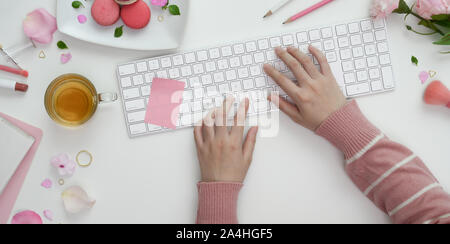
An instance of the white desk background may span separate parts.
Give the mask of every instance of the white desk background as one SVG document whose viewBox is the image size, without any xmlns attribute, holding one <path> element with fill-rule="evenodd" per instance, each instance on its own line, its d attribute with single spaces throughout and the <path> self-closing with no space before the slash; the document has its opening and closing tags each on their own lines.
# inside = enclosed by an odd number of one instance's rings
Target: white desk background
<svg viewBox="0 0 450 244">
<path fill-rule="evenodd" d="M 128 137 L 120 103 L 102 106 L 92 120 L 76 130 L 59 127 L 47 116 L 43 103 L 43 96 L 48 85 L 56 76 L 71 72 L 80 73 L 91 79 L 100 91 L 118 91 L 115 69 L 117 63 L 158 55 L 158 53 L 129 51 L 109 48 L 83 42 L 57 32 L 53 44 L 24 52 L 19 59 L 30 72 L 28 94 L 22 95 L 0 90 L 0 111 L 41 128 L 45 134 L 13 212 L 30 209 L 42 214 L 43 209 L 51 209 L 55 214 L 55 221 L 45 223 L 194 223 L 196 215 L 197 193 L 196 184 L 200 178 L 192 131 L 189 129 L 131 140 Z M 282 114 L 280 132 L 276 138 L 258 138 L 253 161 L 239 199 L 239 219 L 241 223 L 390 223 L 389 219 L 359 192 L 343 171 L 343 156 L 327 142 L 295 124 Z M 433 69 L 450 88 L 450 56 L 436 54 L 441 48 L 431 45 L 431 38 L 418 36 L 406 31 L 400 16 L 395 15 L 389 21 L 392 55 L 398 87 L 394 92 L 358 99 L 360 106 L 369 119 L 393 139 L 405 144 L 420 156 L 445 187 L 450 187 L 450 113 L 448 109 L 424 105 L 422 98 L 425 87 L 418 79 L 418 72 Z M 294 1 L 266 21 L 260 17 L 278 0 L 188 0 L 192 2 L 184 43 L 180 49 L 191 49 L 268 34 L 366 17 L 370 4 L 369 0 L 339 0 L 287 26 L 280 25 L 291 14 L 310 5 L 312 1 Z M 16 0 L 12 3 L 0 5 L 0 41 L 7 47 L 25 40 L 21 25 L 26 14 L 41 6 L 55 15 L 56 0 Z M 93 165 L 85 169 L 79 168 L 63 187 L 58 186 L 56 172 L 49 164 L 50 157 L 65 151 L 75 158 L 76 152 L 87 149 L 94 155 Z M 66 187 L 79 184 L 98 201 L 93 210 L 72 217 L 64 212 L 59 193 Z M 61 52 L 56 46 L 57 40 L 63 40 L 69 45 L 73 58 L 67 65 L 60 64 L 59 57 Z M 49 176 L 56 185 L 48 191 L 39 184 Z M 410 63 L 411 54 L 420 59 L 419 69 Z M 48 56 L 43 61 L 37 57 L 42 48 Z M 11 77 L 2 72 L 0 77 Z"/>
</svg>

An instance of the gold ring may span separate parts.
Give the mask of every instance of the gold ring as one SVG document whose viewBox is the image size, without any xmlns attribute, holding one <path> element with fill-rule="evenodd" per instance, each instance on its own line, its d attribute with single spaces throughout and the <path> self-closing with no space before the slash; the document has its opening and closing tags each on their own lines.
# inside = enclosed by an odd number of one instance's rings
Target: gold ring
<svg viewBox="0 0 450 244">
<path fill-rule="evenodd" d="M 60 184 L 58 185 L 62 185 L 61 186 L 65 184 L 64 179 L 59 179 L 58 183 Z"/>
<path fill-rule="evenodd" d="M 93 160 L 93 157 L 91 153 L 85 150 L 83 150 L 79 152 L 76 157 L 77 164 L 81 167 L 89 167 L 91 164 Z M 82 154 L 86 154 L 88 155 L 90 159 L 88 163 L 84 164 L 80 163 L 79 158 L 79 156 Z"/>
</svg>

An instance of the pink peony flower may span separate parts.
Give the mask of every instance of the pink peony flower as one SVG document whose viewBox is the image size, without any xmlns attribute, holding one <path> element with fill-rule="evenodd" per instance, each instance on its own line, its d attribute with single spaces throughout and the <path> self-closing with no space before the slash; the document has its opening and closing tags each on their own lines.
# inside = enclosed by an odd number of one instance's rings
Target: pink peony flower
<svg viewBox="0 0 450 244">
<path fill-rule="evenodd" d="M 373 0 L 370 12 L 370 14 L 373 18 L 377 18 L 377 19 L 381 18 L 385 18 L 389 16 L 394 10 L 398 8 L 399 4 L 399 0 Z"/>
<path fill-rule="evenodd" d="M 422 17 L 426 19 L 431 19 L 431 16 L 435 15 L 444 14 L 450 14 L 450 0 L 417 0 L 415 7 L 416 12 Z"/>
<path fill-rule="evenodd" d="M 59 154 L 51 159 L 51 164 L 57 169 L 60 176 L 72 176 L 74 173 L 76 169 L 76 163 L 72 160 L 70 160 L 67 154 Z"/>
<path fill-rule="evenodd" d="M 29 38 L 34 41 L 42 44 L 46 44 L 50 43 L 53 39 L 53 35 L 57 28 L 56 18 L 49 13 L 44 9 L 38 9 L 28 14 L 26 18 L 23 22 L 23 26 L 25 34 Z"/>
<path fill-rule="evenodd" d="M 151 0 L 151 4 L 154 5 L 163 7 L 163 6 L 167 5 L 168 1 L 169 0 Z"/>
<path fill-rule="evenodd" d="M 43 224 L 43 222 L 40 216 L 35 212 L 30 210 L 26 210 L 18 213 L 15 215 L 14 216 L 11 221 L 11 224 Z"/>
</svg>

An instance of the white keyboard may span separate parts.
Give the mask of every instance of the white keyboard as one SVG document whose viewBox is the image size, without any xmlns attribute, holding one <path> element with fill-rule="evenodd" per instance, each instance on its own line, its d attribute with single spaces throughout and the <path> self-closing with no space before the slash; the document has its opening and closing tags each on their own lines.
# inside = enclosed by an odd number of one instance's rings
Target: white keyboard
<svg viewBox="0 0 450 244">
<path fill-rule="evenodd" d="M 231 94 L 250 97 L 250 104 L 249 115 L 267 113 L 277 108 L 266 100 L 267 94 L 273 91 L 277 91 L 286 98 L 286 93 L 282 91 L 270 77 L 266 76 L 262 69 L 262 64 L 269 63 L 288 77 L 295 80 L 293 75 L 282 61 L 275 55 L 274 48 L 278 46 L 296 46 L 302 51 L 309 54 L 307 47 L 311 44 L 324 52 L 329 62 L 336 79 L 344 94 L 348 97 L 353 97 L 383 92 L 394 89 L 395 85 L 387 36 L 387 30 L 384 20 L 374 21 L 369 18 L 357 21 L 316 28 L 238 42 L 226 45 L 135 61 L 119 65 L 117 71 L 127 127 L 130 137 L 134 137 L 168 131 L 169 129 L 144 123 L 146 108 L 151 90 L 152 81 L 154 77 L 175 79 L 186 83 L 177 129 L 191 126 L 202 119 L 204 114 L 213 108 L 222 105 L 224 94 Z M 317 60 L 312 58 L 318 68 Z"/>
</svg>

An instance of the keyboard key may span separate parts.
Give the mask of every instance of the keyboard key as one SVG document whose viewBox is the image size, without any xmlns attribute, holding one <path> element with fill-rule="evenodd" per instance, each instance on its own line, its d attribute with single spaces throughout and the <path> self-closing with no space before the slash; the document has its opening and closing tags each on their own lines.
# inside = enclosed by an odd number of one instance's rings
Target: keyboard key
<svg viewBox="0 0 450 244">
<path fill-rule="evenodd" d="M 237 79 L 237 75 L 235 70 L 229 70 L 227 71 L 226 72 L 226 77 L 228 81 L 232 80 L 236 80 Z"/>
<path fill-rule="evenodd" d="M 128 113 L 128 119 L 129 123 L 132 123 L 144 121 L 145 116 L 146 112 L 145 110 L 141 110 L 143 111 Z"/>
<path fill-rule="evenodd" d="M 293 36 L 289 34 L 290 35 L 285 35 L 282 37 L 283 45 L 286 46 L 290 46 L 294 44 L 294 38 Z"/>
<path fill-rule="evenodd" d="M 197 53 L 197 57 L 198 61 L 203 62 L 201 61 L 206 61 L 208 58 L 208 52 L 203 50 L 204 51 L 198 51 Z"/>
<path fill-rule="evenodd" d="M 360 32 L 360 30 L 359 23 L 352 23 L 348 25 L 349 33 L 352 34 Z"/>
<path fill-rule="evenodd" d="M 181 75 L 184 77 L 192 75 L 192 71 L 190 66 L 183 66 L 181 69 Z"/>
<path fill-rule="evenodd" d="M 188 53 L 184 55 L 185 59 L 187 64 L 195 63 L 196 62 L 196 58 L 194 53 Z"/>
<path fill-rule="evenodd" d="M 198 100 L 199 99 L 203 98 L 204 94 L 204 89 L 202 88 L 195 88 L 193 91 L 194 94 L 194 98 Z"/>
<path fill-rule="evenodd" d="M 224 57 L 228 57 L 233 55 L 231 46 L 224 46 L 226 47 L 222 47 L 221 52 L 222 50 L 222 56 Z"/>
<path fill-rule="evenodd" d="M 242 90 L 241 83 L 240 81 L 235 81 L 230 83 L 231 87 L 231 91 L 233 92 L 237 92 Z"/>
<path fill-rule="evenodd" d="M 386 33 L 385 30 L 380 30 L 375 32 L 376 40 L 378 41 L 382 41 L 387 39 Z"/>
<path fill-rule="evenodd" d="M 321 29 L 322 38 L 326 39 L 329 38 L 333 37 L 333 32 L 331 27 L 328 27 Z"/>
<path fill-rule="evenodd" d="M 378 52 L 383 53 L 387 52 L 389 51 L 388 44 L 385 42 L 381 42 L 383 43 L 379 43 L 377 44 Z"/>
<path fill-rule="evenodd" d="M 256 63 L 261 63 L 265 62 L 265 60 L 264 53 L 260 52 L 259 53 L 255 53 L 254 55 L 254 59 Z"/>
<path fill-rule="evenodd" d="M 218 91 L 217 86 L 213 85 L 215 86 L 208 86 L 206 89 L 207 96 L 209 97 L 218 95 Z M 207 108 L 205 109 L 209 109 L 211 108 Z"/>
<path fill-rule="evenodd" d="M 364 58 L 360 58 L 362 59 L 357 59 L 353 62 L 355 62 L 355 69 L 362 69 L 366 68 L 366 62 Z"/>
<path fill-rule="evenodd" d="M 253 52 L 257 51 L 257 49 L 256 42 L 252 41 L 253 42 L 247 42 L 246 44 L 246 48 L 247 52 Z"/>
<path fill-rule="evenodd" d="M 274 38 L 270 38 L 270 43 L 272 48 L 278 47 L 281 46 L 281 38 L 279 37 L 272 37 Z"/>
<path fill-rule="evenodd" d="M 147 129 L 145 123 L 142 123 L 138 124 L 130 125 L 130 132 L 132 135 L 136 135 L 146 133 L 147 131 Z"/>
<path fill-rule="evenodd" d="M 380 78 L 380 70 L 377 68 L 373 68 L 375 69 L 370 69 L 369 72 L 369 76 L 371 80 L 372 78 L 372 80 Z"/>
<path fill-rule="evenodd" d="M 320 42 L 315 42 L 311 44 L 312 46 L 320 50 L 321 52 L 323 50 L 322 45 L 322 43 Z"/>
<path fill-rule="evenodd" d="M 228 84 L 226 83 L 222 84 L 220 84 L 219 87 L 219 91 L 221 94 L 225 94 L 230 92 L 230 88 Z"/>
<path fill-rule="evenodd" d="M 128 75 L 136 73 L 135 66 L 134 64 L 129 64 L 127 65 L 119 66 L 119 74 L 122 76 Z"/>
<path fill-rule="evenodd" d="M 253 64 L 253 59 L 252 55 L 246 55 L 242 56 L 242 64 L 246 66 L 247 65 Z"/>
<path fill-rule="evenodd" d="M 214 78 L 214 82 L 216 83 L 220 83 L 225 81 L 225 77 L 223 72 L 217 72 L 219 73 L 214 73 L 213 78 Z"/>
<path fill-rule="evenodd" d="M 125 102 L 125 105 L 126 111 L 130 111 L 143 109 L 145 108 L 144 99 L 139 99 L 137 100 L 129 101 Z"/>
<path fill-rule="evenodd" d="M 330 63 L 335 62 L 336 62 L 338 58 L 337 59 L 337 55 L 335 51 L 331 51 L 333 52 L 328 52 L 325 54 L 328 62 Z"/>
<path fill-rule="evenodd" d="M 374 23 L 374 28 L 376 29 L 380 29 L 385 27 L 384 19 L 375 19 L 373 25 Z"/>
<path fill-rule="evenodd" d="M 345 25 L 337 25 L 336 28 L 336 33 L 338 36 L 342 36 L 347 34 L 348 33 L 347 28 L 347 26 Z"/>
<path fill-rule="evenodd" d="M 385 55 L 380 55 L 379 57 L 381 66 L 382 65 L 386 65 L 391 63 L 390 56 L 389 54 L 383 54 Z"/>
<path fill-rule="evenodd" d="M 156 75 L 159 79 L 160 78 L 167 79 L 168 77 L 167 71 L 163 70 L 161 70 L 157 72 Z"/>
<path fill-rule="evenodd" d="M 200 74 L 204 72 L 204 69 L 203 64 L 199 63 L 197 65 L 196 63 L 193 67 L 193 71 L 195 75 L 196 75 Z"/>
<path fill-rule="evenodd" d="M 308 36 L 307 32 L 301 32 L 297 33 L 297 39 L 298 43 L 303 43 L 308 42 Z"/>
<path fill-rule="evenodd" d="M 357 74 L 357 78 L 358 82 L 360 82 L 368 80 L 368 76 L 367 71 L 363 70 L 364 71 L 358 71 Z"/>
<path fill-rule="evenodd" d="M 192 100 L 193 98 L 193 91 L 191 90 L 185 90 L 183 93 L 183 100 L 188 101 Z"/>
<path fill-rule="evenodd" d="M 149 64 L 149 69 L 152 70 L 158 70 L 160 68 L 159 63 L 159 61 L 157 60 L 151 60 L 147 63 Z"/>
<path fill-rule="evenodd" d="M 267 39 L 260 39 L 262 40 L 258 40 L 258 46 L 260 50 L 265 50 L 269 48 L 269 43 Z"/>
<path fill-rule="evenodd" d="M 251 76 L 257 76 L 261 74 L 262 73 L 261 68 L 259 65 L 255 65 L 250 67 L 250 72 Z"/>
<path fill-rule="evenodd" d="M 132 85 L 131 79 L 130 77 L 126 77 L 121 79 L 121 84 L 123 88 L 128 87 Z"/>
<path fill-rule="evenodd" d="M 360 35 L 352 35 L 350 38 L 351 45 L 355 46 L 356 45 L 360 45 L 362 44 L 362 40 Z"/>
<path fill-rule="evenodd" d="M 235 68 L 241 66 L 240 59 L 239 57 L 234 57 L 230 59 L 230 66 L 231 68 Z"/>
<path fill-rule="evenodd" d="M 243 86 L 245 90 L 246 90 L 250 89 L 254 87 L 253 81 L 252 79 L 248 79 L 243 81 Z"/>
<path fill-rule="evenodd" d="M 242 44 L 238 44 L 233 46 L 234 52 L 235 54 L 240 55 L 238 54 L 243 54 L 245 52 L 244 45 Z"/>
<path fill-rule="evenodd" d="M 265 87 L 266 85 L 266 79 L 263 77 L 259 77 L 255 78 L 255 83 L 257 88 Z"/>
<path fill-rule="evenodd" d="M 344 74 L 345 85 L 346 84 L 355 83 L 356 81 L 355 74 L 353 73 L 348 73 Z"/>
<path fill-rule="evenodd" d="M 182 55 L 177 55 L 172 58 L 173 59 L 173 63 L 175 66 L 179 66 L 184 64 L 183 58 Z"/>
<path fill-rule="evenodd" d="M 374 42 L 374 37 L 372 32 L 367 32 L 369 33 L 364 33 L 363 35 L 363 39 L 364 43 L 369 43 Z"/>
<path fill-rule="evenodd" d="M 136 64 L 137 68 L 137 71 L 140 72 L 146 72 L 147 70 L 147 63 L 145 62 L 141 62 Z"/>
<path fill-rule="evenodd" d="M 365 48 L 366 55 L 372 55 L 376 54 L 376 48 L 374 44 L 368 44 L 370 45 L 366 45 Z"/>
<path fill-rule="evenodd" d="M 247 68 L 242 68 L 238 69 L 238 75 L 239 79 L 241 79 L 249 77 L 249 72 Z"/>
<path fill-rule="evenodd" d="M 348 37 L 342 37 L 338 38 L 338 44 L 340 48 L 344 48 L 349 46 L 350 44 Z"/>
<path fill-rule="evenodd" d="M 192 115 L 190 114 L 185 114 L 181 116 L 180 121 L 180 125 L 183 126 L 188 126 L 193 124 Z"/>
<path fill-rule="evenodd" d="M 390 89 L 394 87 L 394 79 L 392 69 L 392 67 L 388 66 L 386 67 L 382 67 L 382 74 L 384 86 L 386 89 Z"/>
<path fill-rule="evenodd" d="M 215 59 L 220 58 L 220 53 L 219 48 L 214 48 L 209 50 L 209 54 L 211 59 Z"/>
<path fill-rule="evenodd" d="M 221 70 L 228 69 L 229 65 L 228 67 L 228 63 L 226 59 L 221 59 L 223 60 L 219 60 L 217 63 L 219 70 Z"/>
<path fill-rule="evenodd" d="M 182 103 L 180 106 L 180 111 L 179 109 L 180 113 L 184 114 L 182 113 L 190 113 L 190 108 L 189 103 Z"/>
<path fill-rule="evenodd" d="M 309 31 L 309 37 L 311 41 L 315 41 L 320 39 L 321 38 L 320 33 L 320 31 L 316 29 L 314 30 Z"/>
<path fill-rule="evenodd" d="M 194 88 L 202 86 L 201 85 L 200 78 L 198 77 L 193 77 L 189 79 L 190 87 Z"/>
<path fill-rule="evenodd" d="M 351 85 L 347 86 L 346 89 L 348 95 L 351 96 L 359 95 L 370 92 L 370 88 L 368 83 L 359 83 L 361 84 Z"/>
<path fill-rule="evenodd" d="M 150 94 L 151 88 L 148 84 L 147 86 L 142 86 L 141 88 L 141 92 L 142 96 L 149 96 Z"/>
<path fill-rule="evenodd" d="M 379 91 L 383 89 L 383 85 L 381 81 L 380 80 L 376 80 L 376 81 L 371 82 L 372 91 Z"/>
<path fill-rule="evenodd" d="M 352 58 L 352 53 L 350 49 L 344 49 L 340 51 L 341 59 L 343 60 L 347 60 L 351 58 Z"/>
<path fill-rule="evenodd" d="M 192 103 L 192 111 L 195 112 L 201 111 L 203 110 L 201 101 L 196 101 Z"/>
<path fill-rule="evenodd" d="M 160 59 L 162 68 L 167 68 L 172 66 L 172 63 L 170 58 L 168 57 L 164 57 L 166 58 L 162 58 L 161 61 Z"/>
<path fill-rule="evenodd" d="M 373 57 L 368 57 L 367 60 L 368 67 L 373 67 L 378 66 L 378 58 L 375 56 L 371 56 Z"/>
<path fill-rule="evenodd" d="M 364 52 L 362 47 L 357 47 L 352 49 L 353 57 L 356 58 L 364 56 Z"/>
<path fill-rule="evenodd" d="M 176 79 L 180 77 L 180 70 L 177 68 L 172 68 L 174 69 L 169 69 L 169 77 L 172 79 Z"/>
<path fill-rule="evenodd" d="M 213 83 L 213 82 L 212 78 L 210 74 L 205 74 L 207 75 L 203 75 L 201 78 L 202 84 L 204 85 L 208 85 Z"/>
<path fill-rule="evenodd" d="M 135 86 L 140 85 L 144 83 L 144 79 L 142 75 L 135 75 L 137 76 L 133 76 L 133 83 Z"/>
<path fill-rule="evenodd" d="M 324 41 L 323 46 L 325 51 L 328 51 L 336 48 L 335 47 L 334 41 L 335 40 L 332 39 Z"/>
<path fill-rule="evenodd" d="M 346 62 L 342 62 L 342 67 L 344 72 L 346 72 L 354 70 L 354 66 L 353 61 L 344 61 Z"/>
<path fill-rule="evenodd" d="M 365 20 L 361 22 L 361 28 L 363 32 L 369 31 L 372 30 L 372 22 L 369 20 Z"/>
</svg>

